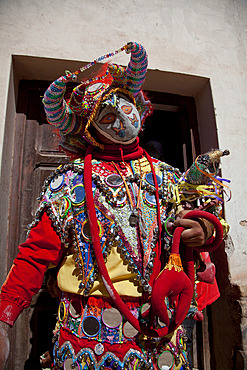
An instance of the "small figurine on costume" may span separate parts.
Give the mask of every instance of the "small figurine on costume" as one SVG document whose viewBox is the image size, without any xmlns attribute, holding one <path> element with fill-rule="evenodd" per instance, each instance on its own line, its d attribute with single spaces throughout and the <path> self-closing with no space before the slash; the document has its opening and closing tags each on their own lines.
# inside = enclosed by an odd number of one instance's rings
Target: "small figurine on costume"
<svg viewBox="0 0 247 370">
<path fill-rule="evenodd" d="M 145 49 L 139 43 L 131 42 L 115 52 L 102 57 L 73 73 L 68 72 L 52 83 L 45 93 L 43 101 L 48 122 L 59 130 L 62 148 L 74 159 L 59 168 L 46 179 L 40 198 L 40 204 L 26 241 L 22 244 L 9 275 L 2 288 L 0 299 L 0 342 L 6 347 L 7 327 L 12 326 L 23 309 L 29 306 L 33 294 L 37 293 L 41 286 L 45 272 L 50 265 L 59 266 L 57 283 L 61 292 L 57 323 L 54 332 L 54 369 L 60 369 L 189 369 L 184 343 L 185 333 L 181 325 L 194 302 L 195 278 L 195 262 L 199 259 L 201 252 L 208 252 L 218 247 L 223 239 L 223 221 L 220 216 L 220 208 L 223 202 L 222 193 L 222 183 L 212 169 L 224 153 L 219 151 L 206 162 L 198 159 L 193 168 L 184 175 L 170 165 L 150 157 L 148 153 L 140 147 L 138 135 L 146 118 L 152 113 L 152 105 L 141 89 L 145 78 L 148 63 Z M 67 83 L 96 62 L 111 57 L 124 49 L 131 55 L 127 68 L 112 64 L 105 64 L 100 74 L 76 86 L 68 100 L 64 99 Z"/>
</svg>

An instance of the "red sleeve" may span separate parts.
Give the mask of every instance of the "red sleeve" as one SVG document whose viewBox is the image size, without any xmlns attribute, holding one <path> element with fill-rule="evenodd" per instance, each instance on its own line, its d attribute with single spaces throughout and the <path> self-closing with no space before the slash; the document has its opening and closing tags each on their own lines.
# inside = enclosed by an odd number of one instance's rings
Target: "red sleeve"
<svg viewBox="0 0 247 370">
<path fill-rule="evenodd" d="M 31 230 L 26 242 L 19 246 L 19 252 L 13 263 L 13 264 L 6 280 L 2 287 L 0 297 L 0 320 L 5 322 L 12 326 L 20 313 L 22 312 L 24 308 L 29 307 L 33 295 L 37 294 L 41 287 L 46 270 L 50 263 L 57 265 L 62 257 L 63 251 L 61 244 L 60 238 L 53 228 L 50 220 L 46 213 L 44 213 L 39 223 Z"/>
</svg>

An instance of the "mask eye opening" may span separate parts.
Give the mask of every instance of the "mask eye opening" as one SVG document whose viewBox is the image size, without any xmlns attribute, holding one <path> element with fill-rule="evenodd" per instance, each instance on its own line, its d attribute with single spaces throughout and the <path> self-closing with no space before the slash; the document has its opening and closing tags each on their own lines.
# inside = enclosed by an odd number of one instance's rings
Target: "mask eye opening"
<svg viewBox="0 0 247 370">
<path fill-rule="evenodd" d="M 117 117 L 115 113 L 107 113 L 107 114 L 103 116 L 99 122 L 101 124 L 111 124 L 115 122 Z"/>
<path fill-rule="evenodd" d="M 128 105 L 124 105 L 122 106 L 121 107 L 122 111 L 126 114 L 130 114 L 131 113 L 133 109 L 132 106 Z"/>
</svg>

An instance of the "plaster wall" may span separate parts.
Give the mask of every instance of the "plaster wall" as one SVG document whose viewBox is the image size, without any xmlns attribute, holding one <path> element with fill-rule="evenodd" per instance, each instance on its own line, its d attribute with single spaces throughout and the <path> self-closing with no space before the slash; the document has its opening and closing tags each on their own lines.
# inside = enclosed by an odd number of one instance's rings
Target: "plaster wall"
<svg viewBox="0 0 247 370">
<path fill-rule="evenodd" d="M 16 87 L 13 82 L 12 55 L 19 55 L 79 61 L 93 61 L 96 57 L 117 49 L 130 40 L 141 42 L 149 53 L 149 69 L 206 77 L 210 79 L 220 148 L 230 148 L 231 156 L 222 160 L 223 177 L 231 178 L 232 200 L 226 204 L 226 218 L 231 227 L 231 236 L 234 244 L 229 244 L 227 250 L 231 281 L 239 285 L 242 291 L 246 290 L 247 272 L 247 253 L 246 249 L 247 229 L 247 196 L 246 171 L 247 127 L 246 123 L 247 109 L 247 78 L 246 71 L 247 49 L 247 0 L 125 0 L 121 1 L 111 0 L 0 0 L 0 63 L 1 67 L 0 82 L 0 161 L 3 170 L 1 194 L 1 206 L 5 215 L 8 211 L 9 180 L 13 149 L 13 125 L 16 96 Z M 127 64 L 129 57 L 122 53 L 114 59 L 117 63 Z M 27 73 L 34 78 L 44 78 L 44 76 L 34 76 L 31 68 Z M 166 92 L 172 92 L 176 87 L 171 84 Z M 17 79 L 22 77 L 20 67 Z M 57 70 L 58 77 L 64 70 Z M 199 90 L 193 92 L 196 98 Z M 204 130 L 204 138 L 209 133 Z M 6 224 L 3 219 L 2 227 Z"/>
</svg>

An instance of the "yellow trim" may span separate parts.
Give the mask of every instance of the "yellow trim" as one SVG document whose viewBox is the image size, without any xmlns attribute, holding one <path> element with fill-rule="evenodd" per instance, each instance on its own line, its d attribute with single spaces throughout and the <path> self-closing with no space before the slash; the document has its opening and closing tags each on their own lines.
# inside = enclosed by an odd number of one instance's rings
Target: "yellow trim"
<svg viewBox="0 0 247 370">
<path fill-rule="evenodd" d="M 136 274 L 132 273 L 130 274 L 126 274 L 113 278 L 111 278 L 112 283 L 115 283 L 124 281 L 128 281 L 128 282 L 136 277 Z M 97 285 L 98 286 L 93 287 L 90 291 L 90 295 L 91 295 L 96 291 L 100 290 L 101 292 L 101 289 L 105 288 L 105 286 L 103 282 L 102 282 Z"/>
<path fill-rule="evenodd" d="M 117 246 L 111 248 L 111 252 L 107 259 L 106 264 L 107 269 L 109 272 L 110 277 L 114 284 L 115 288 L 121 296 L 129 296 L 138 297 L 142 295 L 142 291 L 139 287 L 139 284 L 136 278 L 136 274 L 129 271 L 128 266 L 123 260 L 121 256 L 117 250 Z M 57 279 L 58 287 L 63 291 L 71 293 L 79 294 L 83 294 L 83 290 L 79 290 L 79 283 L 83 280 L 83 276 L 80 273 L 79 269 L 75 265 L 75 259 L 77 256 L 76 252 L 75 254 L 71 254 L 65 257 L 63 262 L 59 270 Z M 99 296 L 109 296 L 105 288 L 100 276 L 95 280 L 89 295 L 93 294 Z"/>
</svg>

